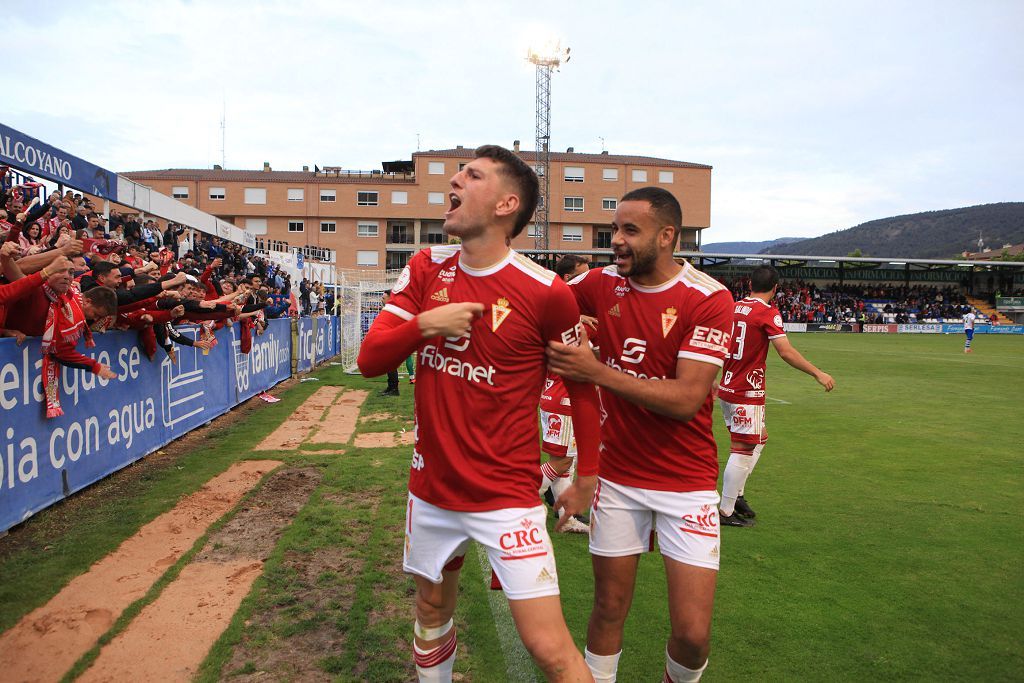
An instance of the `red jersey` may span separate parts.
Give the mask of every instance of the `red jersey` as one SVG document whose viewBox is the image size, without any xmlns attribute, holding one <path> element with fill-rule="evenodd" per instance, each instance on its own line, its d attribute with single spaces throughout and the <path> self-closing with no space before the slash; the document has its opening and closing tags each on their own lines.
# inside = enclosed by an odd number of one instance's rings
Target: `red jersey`
<svg viewBox="0 0 1024 683">
<path fill-rule="evenodd" d="M 540 456 L 537 407 L 546 376 L 546 346 L 550 339 L 572 344 L 580 340 L 579 312 L 572 294 L 559 277 L 512 250 L 499 264 L 485 270 L 470 269 L 459 263 L 459 245 L 426 248 L 415 255 L 401 274 L 384 310 L 408 321 L 421 312 L 454 302 L 482 302 L 486 308 L 466 336 L 425 339 L 418 353 L 415 391 L 416 442 L 409 486 L 410 492 L 438 507 L 459 511 L 481 511 L 537 505 Z"/>
<path fill-rule="evenodd" d="M 540 409 L 548 413 L 570 416 L 572 415 L 571 402 L 567 389 L 562 378 L 554 373 L 548 373 L 540 399 Z M 588 324 L 582 324 L 592 345 L 596 345 L 596 328 Z"/>
<path fill-rule="evenodd" d="M 732 296 L 725 286 L 685 262 L 677 276 L 657 287 L 644 287 L 618 275 L 614 266 L 590 270 L 570 283 L 583 314 L 598 318 L 598 344 L 603 362 L 616 370 L 644 379 L 675 379 L 678 359 L 687 359 L 722 366 L 727 354 L 732 324 Z M 712 401 L 710 393 L 693 419 L 685 423 L 660 415 L 619 397 L 609 391 L 601 391 L 602 413 L 600 476 L 614 482 L 639 488 L 679 492 L 717 489 L 718 464 L 717 449 L 712 432 Z"/>
<path fill-rule="evenodd" d="M 753 405 L 764 405 L 766 392 L 766 359 L 770 340 L 786 336 L 781 315 L 776 307 L 755 297 L 747 297 L 735 303 L 732 341 L 729 356 L 724 367 L 724 373 L 719 392 L 720 398 L 729 403 Z"/>
</svg>

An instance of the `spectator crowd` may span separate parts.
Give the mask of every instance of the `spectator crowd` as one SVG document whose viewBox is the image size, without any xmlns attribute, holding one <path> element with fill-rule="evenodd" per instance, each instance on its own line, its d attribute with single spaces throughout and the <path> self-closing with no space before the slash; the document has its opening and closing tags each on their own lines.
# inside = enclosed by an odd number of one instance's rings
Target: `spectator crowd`
<svg viewBox="0 0 1024 683">
<path fill-rule="evenodd" d="M 290 276 L 274 263 L 242 246 L 171 223 L 162 231 L 155 222 L 112 210 L 104 218 L 87 197 L 71 192 L 55 192 L 43 199 L 41 184 L 29 182 L 18 185 L 3 183 L 0 203 L 0 337 L 14 337 L 19 345 L 28 337 L 41 337 L 43 385 L 48 418 L 60 415 L 60 366 L 85 369 L 107 379 L 115 376 L 112 370 L 78 351 L 78 341 L 93 347 L 92 333 L 113 329 L 135 330 L 144 353 L 153 361 L 160 349 L 175 363 L 178 344 L 208 349 L 217 344 L 215 330 L 238 324 L 243 353 L 251 349 L 253 334 L 263 334 L 267 319 L 285 316 L 318 315 L 333 310 L 333 294 L 320 283 L 302 279 L 295 288 Z M 183 333 L 182 325 L 196 326 L 192 335 Z M 0 166 L 0 184 L 8 171 Z"/>
</svg>

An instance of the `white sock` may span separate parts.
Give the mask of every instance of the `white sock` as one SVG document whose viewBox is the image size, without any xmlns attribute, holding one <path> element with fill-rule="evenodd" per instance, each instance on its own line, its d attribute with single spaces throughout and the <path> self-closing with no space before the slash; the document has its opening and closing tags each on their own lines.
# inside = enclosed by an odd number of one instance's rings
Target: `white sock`
<svg viewBox="0 0 1024 683">
<path fill-rule="evenodd" d="M 765 444 L 759 444 L 754 447 L 751 457 L 750 458 L 749 471 L 747 477 L 749 478 L 755 468 Z M 745 489 L 745 481 L 743 486 L 741 486 L 738 495 L 743 497 Z"/>
<path fill-rule="evenodd" d="M 611 655 L 596 655 L 585 649 L 584 653 L 585 657 L 585 661 L 596 683 L 615 683 L 617 675 L 617 667 L 618 661 L 621 655 L 621 649 L 618 653 Z"/>
<path fill-rule="evenodd" d="M 414 657 L 419 683 L 451 683 L 457 645 L 457 634 L 453 634 L 451 638 L 438 646 L 428 650 L 423 650 L 414 643 Z"/>
<path fill-rule="evenodd" d="M 752 469 L 752 456 L 743 453 L 731 452 L 723 477 L 722 496 L 720 511 L 723 516 L 729 516 L 733 514 L 736 500 L 746 481 Z"/>
<path fill-rule="evenodd" d="M 543 496 L 546 491 L 552 486 L 553 482 L 559 478 L 559 476 L 552 467 L 549 462 L 545 462 L 540 467 L 540 471 L 542 475 L 542 482 L 539 491 L 539 495 Z"/>
<path fill-rule="evenodd" d="M 666 647 L 666 663 L 665 680 L 668 683 L 695 683 L 700 680 L 702 674 L 708 663 L 707 659 L 699 669 L 690 669 L 674 661 L 668 653 Z"/>
<path fill-rule="evenodd" d="M 561 494 L 571 486 L 572 480 L 568 472 L 562 475 L 561 475 L 552 483 L 551 488 L 554 499 L 556 502 Z M 558 511 L 559 515 L 563 514 L 560 508 Z"/>
</svg>

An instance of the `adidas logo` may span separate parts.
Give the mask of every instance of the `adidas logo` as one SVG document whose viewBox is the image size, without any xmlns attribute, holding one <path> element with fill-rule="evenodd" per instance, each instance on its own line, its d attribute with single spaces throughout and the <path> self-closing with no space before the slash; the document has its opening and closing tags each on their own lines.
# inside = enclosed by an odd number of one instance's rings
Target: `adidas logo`
<svg viewBox="0 0 1024 683">
<path fill-rule="evenodd" d="M 608 312 L 608 315 L 615 317 L 621 317 L 619 305 L 617 302 Z"/>
<path fill-rule="evenodd" d="M 449 296 L 448 298 L 447 288 L 445 287 L 435 292 L 431 297 L 432 300 L 445 303 L 449 302 Z"/>
<path fill-rule="evenodd" d="M 550 574 L 546 568 L 542 568 L 537 578 L 537 583 L 549 583 L 554 581 L 554 577 Z"/>
</svg>

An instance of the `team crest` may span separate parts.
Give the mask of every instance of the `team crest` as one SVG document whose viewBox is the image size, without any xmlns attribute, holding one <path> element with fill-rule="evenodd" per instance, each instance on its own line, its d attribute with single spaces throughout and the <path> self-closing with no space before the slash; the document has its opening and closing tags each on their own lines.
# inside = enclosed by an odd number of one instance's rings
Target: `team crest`
<svg viewBox="0 0 1024 683">
<path fill-rule="evenodd" d="M 621 317 L 620 308 L 618 302 L 608 311 L 608 315 L 614 317 Z"/>
<path fill-rule="evenodd" d="M 662 325 L 663 337 L 667 337 L 668 333 L 673 327 L 677 320 L 677 309 L 674 307 L 668 307 L 661 315 L 661 321 Z"/>
<path fill-rule="evenodd" d="M 448 292 L 446 287 L 435 292 L 431 297 L 432 300 L 440 302 L 445 303 L 449 302 Z"/>
<path fill-rule="evenodd" d="M 496 332 L 500 325 L 505 321 L 512 311 L 510 307 L 509 302 L 505 297 L 500 297 L 492 306 L 492 331 Z"/>
</svg>

